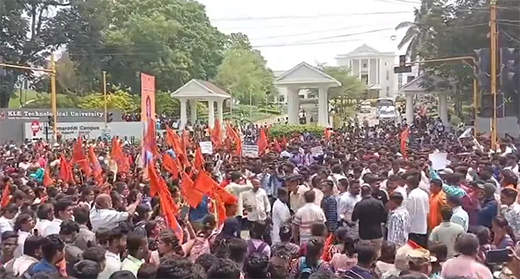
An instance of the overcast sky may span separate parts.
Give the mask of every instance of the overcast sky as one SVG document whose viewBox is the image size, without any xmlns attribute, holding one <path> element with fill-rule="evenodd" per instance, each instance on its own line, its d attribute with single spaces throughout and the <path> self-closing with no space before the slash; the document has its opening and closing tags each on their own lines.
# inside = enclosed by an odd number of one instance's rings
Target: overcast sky
<svg viewBox="0 0 520 279">
<path fill-rule="evenodd" d="M 413 21 L 413 8 L 420 5 L 418 0 L 308 0 L 197 0 L 206 6 L 207 13 L 213 24 L 225 33 L 240 32 L 247 34 L 255 48 L 259 49 L 268 62 L 268 66 L 273 70 L 287 70 L 303 61 L 314 65 L 318 62 L 324 62 L 335 66 L 334 56 L 347 53 L 365 43 L 382 52 L 393 51 L 398 52 L 397 45 L 405 31 L 396 32 L 394 28 L 399 23 L 406 20 Z M 394 41 L 390 40 L 393 35 L 397 37 Z M 404 49 L 399 52 L 404 53 Z"/>
</svg>

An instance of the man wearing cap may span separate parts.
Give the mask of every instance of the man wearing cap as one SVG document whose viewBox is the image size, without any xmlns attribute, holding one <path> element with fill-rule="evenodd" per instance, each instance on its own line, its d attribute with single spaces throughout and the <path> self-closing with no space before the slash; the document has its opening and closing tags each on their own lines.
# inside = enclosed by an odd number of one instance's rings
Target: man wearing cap
<svg viewBox="0 0 520 279">
<path fill-rule="evenodd" d="M 407 257 L 408 261 L 408 266 L 410 271 L 420 273 L 428 277 L 430 277 L 432 270 L 431 263 L 435 262 L 437 261 L 436 257 L 432 256 L 428 250 L 423 248 L 418 248 L 420 249 L 415 249 L 410 252 Z"/>
<path fill-rule="evenodd" d="M 486 227 L 491 228 L 492 223 L 492 219 L 496 217 L 498 213 L 498 202 L 495 198 L 495 194 L 496 188 L 494 184 L 490 183 L 484 183 L 483 186 L 483 196 L 480 209 L 478 213 L 478 225 Z"/>
</svg>

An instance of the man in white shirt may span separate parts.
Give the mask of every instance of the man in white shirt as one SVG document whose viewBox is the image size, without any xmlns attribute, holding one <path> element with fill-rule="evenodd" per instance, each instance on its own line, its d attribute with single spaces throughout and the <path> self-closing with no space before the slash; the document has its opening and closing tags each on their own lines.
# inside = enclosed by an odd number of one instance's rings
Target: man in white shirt
<svg viewBox="0 0 520 279">
<path fill-rule="evenodd" d="M 447 201 L 448 205 L 452 208 L 452 215 L 450 221 L 452 223 L 454 223 L 460 225 L 464 230 L 464 232 L 467 232 L 469 228 L 469 216 L 467 212 L 462 208 L 461 199 L 460 197 L 451 195 L 452 196 L 448 196 Z"/>
<path fill-rule="evenodd" d="M 277 198 L 273 205 L 272 212 L 272 225 L 271 236 L 273 244 L 277 243 L 281 241 L 279 231 L 283 224 L 287 223 L 291 219 L 291 215 L 288 205 L 287 207 L 288 196 L 287 191 L 283 188 L 278 188 Z"/>
<path fill-rule="evenodd" d="M 256 222 L 260 221 L 263 222 L 267 220 L 267 218 L 271 211 L 271 208 L 267 194 L 265 190 L 261 188 L 261 184 L 259 180 L 255 178 L 250 180 L 253 188 L 250 190 L 243 193 L 242 196 L 244 206 L 247 212 L 247 220 L 250 222 Z"/>
<path fill-rule="evenodd" d="M 290 192 L 289 200 L 290 208 L 293 212 L 297 212 L 299 208 L 300 208 L 305 204 L 304 193 L 310 190 L 311 189 L 303 185 L 299 185 L 299 175 L 289 175 L 286 179 L 286 185 Z"/>
<path fill-rule="evenodd" d="M 98 275 L 97 279 L 107 279 L 114 273 L 121 270 L 122 263 L 120 256 L 120 252 L 126 250 L 126 232 L 123 232 L 119 226 L 108 231 L 104 228 L 99 230 L 96 236 L 99 243 L 106 249 L 105 256 L 106 264 L 105 262 L 105 267 L 102 272 Z"/>
<path fill-rule="evenodd" d="M 5 207 L 2 215 L 0 218 L 0 235 L 7 231 L 14 231 L 13 227 L 14 225 L 14 219 L 18 212 L 18 207 L 14 204 L 10 204 L 6 207 Z"/>
<path fill-rule="evenodd" d="M 340 222 L 344 222 L 351 223 L 352 221 L 352 213 L 356 204 L 361 200 L 360 191 L 360 186 L 358 181 L 354 181 L 348 186 L 348 191 L 341 193 L 338 199 L 338 213 Z M 346 182 L 348 185 L 348 181 L 345 179 L 340 181 L 341 185 Z"/>
<path fill-rule="evenodd" d="M 238 184 L 243 177 L 241 173 L 239 172 L 232 172 L 230 175 L 231 183 L 226 186 L 225 190 L 234 195 L 237 199 L 237 211 L 234 217 L 238 217 L 243 215 L 243 206 L 242 193 L 248 191 L 252 189 L 252 185 L 244 185 Z"/>
<path fill-rule="evenodd" d="M 35 235 L 42 235 L 46 230 L 53 220 L 54 219 L 53 206 L 51 203 L 43 203 L 38 206 L 36 214 L 37 214 L 38 219 L 36 225 L 34 229 Z"/>
<path fill-rule="evenodd" d="M 54 206 L 54 219 L 42 233 L 43 237 L 53 234 L 59 234 L 60 230 L 60 226 L 63 221 L 72 219 L 73 201 L 69 198 L 65 197 L 57 200 Z"/>
<path fill-rule="evenodd" d="M 306 203 L 300 208 L 298 210 L 294 216 L 293 223 L 292 222 L 293 230 L 293 239 L 299 239 L 300 245 L 308 241 L 311 236 L 311 228 L 312 224 L 317 223 L 325 223 L 326 219 L 325 215 L 321 207 L 317 206 L 314 202 L 315 198 L 315 191 L 306 191 L 304 194 L 304 198 Z"/>
<path fill-rule="evenodd" d="M 96 197 L 95 202 L 95 206 L 91 209 L 90 214 L 90 219 L 93 231 L 96 232 L 100 228 L 114 229 L 120 222 L 125 221 L 131 216 L 133 216 L 137 207 L 142 201 L 142 194 L 138 193 L 135 203 L 129 205 L 126 209 L 126 212 L 122 212 L 112 209 L 112 200 L 110 196 L 106 194 L 101 194 Z"/>
<path fill-rule="evenodd" d="M 410 232 L 409 239 L 415 242 L 423 247 L 427 247 L 427 218 L 429 211 L 429 198 L 427 193 L 423 190 L 419 188 L 419 184 L 421 179 L 420 173 L 419 172 L 408 175 L 406 182 L 407 186 L 410 191 L 405 205 L 410 215 L 411 224 L 410 225 Z"/>
</svg>

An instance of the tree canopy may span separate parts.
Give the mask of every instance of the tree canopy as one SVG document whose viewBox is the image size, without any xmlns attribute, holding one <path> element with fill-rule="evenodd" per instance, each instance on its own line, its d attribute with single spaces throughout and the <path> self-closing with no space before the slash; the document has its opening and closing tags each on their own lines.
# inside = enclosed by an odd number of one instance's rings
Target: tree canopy
<svg viewBox="0 0 520 279">
<path fill-rule="evenodd" d="M 274 76 L 271 70 L 267 68 L 265 60 L 259 51 L 252 48 L 247 35 L 240 33 L 235 33 L 230 35 L 227 43 L 227 47 L 222 64 L 219 69 L 216 79 L 216 83 L 230 94 L 242 104 L 248 104 L 257 105 L 264 101 L 267 95 L 277 93 L 276 89 L 273 84 L 274 80 Z"/>
</svg>

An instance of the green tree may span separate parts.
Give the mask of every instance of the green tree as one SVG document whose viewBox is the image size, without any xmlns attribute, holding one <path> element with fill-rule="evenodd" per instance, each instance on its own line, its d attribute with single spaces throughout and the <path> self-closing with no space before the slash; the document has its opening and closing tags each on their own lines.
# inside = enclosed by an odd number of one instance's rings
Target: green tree
<svg viewBox="0 0 520 279">
<path fill-rule="evenodd" d="M 126 112 L 135 112 L 139 107 L 141 103 L 137 104 L 129 93 L 121 90 L 116 90 L 114 93 L 107 94 L 107 98 L 106 102 L 109 109 L 119 109 Z M 92 94 L 83 98 L 78 105 L 80 108 L 89 109 L 103 109 L 105 105 L 105 99 L 103 94 Z"/>
<path fill-rule="evenodd" d="M 173 98 L 170 96 L 170 92 L 158 92 L 155 97 L 156 111 L 157 114 L 163 114 L 171 116 L 179 116 L 180 114 L 180 103 L 178 99 Z"/>
<path fill-rule="evenodd" d="M 266 62 L 259 51 L 252 49 L 250 42 L 245 34 L 238 33 L 236 34 L 231 34 L 227 44 L 228 48 L 225 54 L 224 59 L 219 69 L 216 79 L 216 83 L 222 88 L 232 95 L 234 99 L 238 100 L 242 104 L 250 104 L 257 105 L 263 103 L 267 95 L 277 93 L 274 83 L 274 76 L 271 70 L 266 66 Z"/>
<path fill-rule="evenodd" d="M 168 91 L 177 89 L 193 78 L 208 80 L 216 76 L 218 66 L 222 61 L 225 36 L 212 26 L 205 12 L 203 5 L 195 1 L 173 0 L 123 0 L 121 1 L 111 1 L 110 9 L 111 13 L 110 27 L 106 32 L 103 51 L 105 66 L 111 77 L 111 82 L 130 89 L 133 93 L 140 92 L 140 82 L 139 73 L 142 72 L 156 76 L 157 90 Z"/>
<path fill-rule="evenodd" d="M 359 78 L 351 75 L 350 69 L 346 67 L 342 67 L 328 66 L 324 64 L 318 63 L 318 69 L 319 69 L 337 80 L 342 84 L 340 87 L 333 87 L 328 89 L 328 95 L 329 99 L 341 98 L 352 99 L 359 99 L 364 94 L 367 89 L 366 84 L 362 82 Z"/>
</svg>

